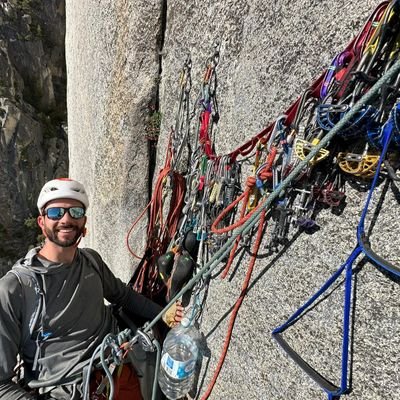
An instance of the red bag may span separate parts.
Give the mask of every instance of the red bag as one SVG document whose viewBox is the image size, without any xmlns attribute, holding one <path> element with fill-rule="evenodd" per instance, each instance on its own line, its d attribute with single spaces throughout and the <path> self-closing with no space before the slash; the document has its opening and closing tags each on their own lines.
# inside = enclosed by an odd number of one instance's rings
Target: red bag
<svg viewBox="0 0 400 400">
<path fill-rule="evenodd" d="M 120 366 L 115 370 L 113 375 L 114 387 L 114 400 L 143 400 L 141 393 L 139 379 L 132 365 L 129 363 Z M 90 400 L 108 400 L 108 385 L 106 385 L 102 393 L 97 393 L 99 387 L 104 379 L 104 371 L 98 370 L 92 373 L 90 388 L 91 395 Z"/>
</svg>

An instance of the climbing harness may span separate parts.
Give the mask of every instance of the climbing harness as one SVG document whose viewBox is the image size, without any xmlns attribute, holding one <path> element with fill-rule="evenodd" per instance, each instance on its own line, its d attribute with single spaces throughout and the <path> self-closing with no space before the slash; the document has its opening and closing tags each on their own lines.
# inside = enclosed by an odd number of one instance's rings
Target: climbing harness
<svg viewBox="0 0 400 400">
<path fill-rule="evenodd" d="M 140 346 L 146 352 L 156 352 L 156 373 L 152 385 L 152 400 L 156 400 L 157 386 L 157 373 L 160 363 L 161 348 L 159 343 L 150 330 L 147 334 L 144 330 L 137 329 L 134 334 L 131 329 L 127 328 L 118 333 L 117 335 L 109 334 L 105 336 L 101 344 L 95 349 L 90 360 L 84 371 L 83 394 L 83 400 L 103 399 L 104 398 L 111 400 L 114 398 L 116 380 L 118 383 L 118 377 L 115 379 L 112 375 L 116 375 L 127 362 L 127 356 L 134 346 Z M 91 393 L 90 381 L 93 371 L 103 371 L 104 375 L 99 382 L 93 393 Z M 107 388 L 107 395 L 102 394 Z"/>
</svg>

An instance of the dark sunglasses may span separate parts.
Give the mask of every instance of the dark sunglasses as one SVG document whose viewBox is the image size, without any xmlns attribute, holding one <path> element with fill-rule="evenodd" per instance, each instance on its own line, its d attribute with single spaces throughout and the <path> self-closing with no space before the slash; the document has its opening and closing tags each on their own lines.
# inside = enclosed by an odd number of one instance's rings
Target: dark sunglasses
<svg viewBox="0 0 400 400">
<path fill-rule="evenodd" d="M 61 220 L 67 211 L 73 219 L 79 219 L 85 216 L 85 209 L 82 207 L 71 207 L 67 208 L 61 207 L 50 207 L 44 211 L 44 213 L 49 219 L 54 220 Z"/>
</svg>

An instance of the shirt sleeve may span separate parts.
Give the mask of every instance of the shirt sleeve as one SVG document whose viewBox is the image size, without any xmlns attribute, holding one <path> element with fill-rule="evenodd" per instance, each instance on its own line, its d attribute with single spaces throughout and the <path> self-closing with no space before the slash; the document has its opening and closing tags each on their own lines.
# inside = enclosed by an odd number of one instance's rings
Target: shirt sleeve
<svg viewBox="0 0 400 400">
<path fill-rule="evenodd" d="M 105 299 L 109 302 L 117 306 L 122 307 L 125 312 L 131 317 L 139 317 L 147 320 L 151 320 L 161 312 L 162 308 L 161 306 L 144 296 L 133 290 L 115 276 L 98 254 L 96 254 L 100 262 L 99 266 L 102 277 L 104 294 Z"/>
<path fill-rule="evenodd" d="M 33 399 L 23 388 L 16 384 L 11 380 L 15 374 L 13 370 L 17 361 L 17 355 L 19 351 L 22 332 L 22 306 L 24 299 L 20 283 L 15 275 L 9 273 L 0 279 L 0 352 L 0 399 L 16 400 Z"/>
</svg>

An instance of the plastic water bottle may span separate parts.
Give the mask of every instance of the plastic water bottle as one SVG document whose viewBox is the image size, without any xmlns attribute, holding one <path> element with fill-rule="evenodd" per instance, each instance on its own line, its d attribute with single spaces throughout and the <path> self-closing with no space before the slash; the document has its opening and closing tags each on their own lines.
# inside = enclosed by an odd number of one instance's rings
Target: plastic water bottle
<svg viewBox="0 0 400 400">
<path fill-rule="evenodd" d="M 173 400 L 179 399 L 187 394 L 192 388 L 194 382 L 195 376 L 196 365 L 199 354 L 199 347 L 198 347 L 200 335 L 197 329 L 188 319 L 184 318 L 179 325 L 171 329 L 167 335 L 163 345 L 158 382 L 162 391 L 168 399 Z"/>
</svg>

